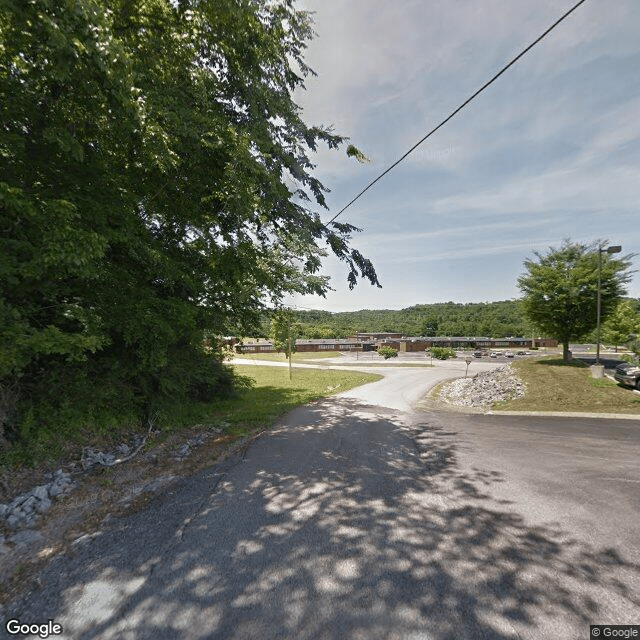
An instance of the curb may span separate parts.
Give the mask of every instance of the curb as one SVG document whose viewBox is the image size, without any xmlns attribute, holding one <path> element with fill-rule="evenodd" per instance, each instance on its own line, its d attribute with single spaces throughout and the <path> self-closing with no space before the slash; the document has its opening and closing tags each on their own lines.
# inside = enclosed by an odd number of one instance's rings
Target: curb
<svg viewBox="0 0 640 640">
<path fill-rule="evenodd" d="M 495 416 L 500 415 L 519 416 L 533 416 L 589 418 L 614 419 L 621 420 L 635 420 L 640 421 L 640 414 L 617 414 L 590 412 L 573 412 L 551 411 L 485 411 L 483 415 L 491 415 Z"/>
</svg>

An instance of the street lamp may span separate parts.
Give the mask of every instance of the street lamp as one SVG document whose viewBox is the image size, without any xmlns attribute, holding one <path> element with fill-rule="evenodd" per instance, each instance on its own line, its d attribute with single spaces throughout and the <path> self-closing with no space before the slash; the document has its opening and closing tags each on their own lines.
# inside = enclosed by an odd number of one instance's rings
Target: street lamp
<svg viewBox="0 0 640 640">
<path fill-rule="evenodd" d="M 596 365 L 600 365 L 600 328 L 601 306 L 601 282 L 602 260 L 602 253 L 606 251 L 608 254 L 612 254 L 621 252 L 621 247 L 620 245 L 605 247 L 599 246 L 598 271 L 597 305 L 597 342 Z"/>
</svg>

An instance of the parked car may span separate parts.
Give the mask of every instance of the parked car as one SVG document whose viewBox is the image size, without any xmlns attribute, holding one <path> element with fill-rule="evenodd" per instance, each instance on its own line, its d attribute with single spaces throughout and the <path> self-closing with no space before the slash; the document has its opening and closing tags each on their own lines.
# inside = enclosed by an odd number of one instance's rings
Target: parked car
<svg viewBox="0 0 640 640">
<path fill-rule="evenodd" d="M 496 358 L 500 355 L 499 353 L 494 351 L 495 352 L 491 352 L 490 355 L 491 358 Z"/>
<path fill-rule="evenodd" d="M 517 353 L 516 351 L 516 355 L 520 355 L 525 356 L 530 354 L 526 351 L 518 351 Z"/>
<path fill-rule="evenodd" d="M 615 380 L 626 386 L 634 387 L 640 391 L 640 366 L 633 363 L 623 362 L 616 367 L 614 376 Z"/>
<path fill-rule="evenodd" d="M 508 358 L 512 358 L 514 357 L 514 353 L 511 351 L 506 351 L 505 353 L 504 351 L 504 356 Z"/>
<path fill-rule="evenodd" d="M 474 357 L 479 358 L 485 355 L 485 353 L 484 352 L 480 350 L 477 350 L 473 352 Z"/>
</svg>

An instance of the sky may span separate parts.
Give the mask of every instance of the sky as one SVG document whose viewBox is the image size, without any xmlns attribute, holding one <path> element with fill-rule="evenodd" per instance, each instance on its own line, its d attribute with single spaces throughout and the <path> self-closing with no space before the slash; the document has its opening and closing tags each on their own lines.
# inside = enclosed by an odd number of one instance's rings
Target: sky
<svg viewBox="0 0 640 640">
<path fill-rule="evenodd" d="M 487 302 L 520 298 L 516 279 L 525 272 L 523 262 L 562 244 L 563 239 L 587 243 L 599 240 L 622 245 L 623 255 L 640 251 L 640 5 L 636 0 L 588 0 L 504 74 L 337 218 L 363 229 L 353 236 L 352 244 L 374 263 L 382 289 L 361 280 L 354 290 L 348 290 L 346 265 L 329 256 L 323 263 L 334 290 L 325 296 L 294 296 L 286 302 L 299 308 L 350 311 L 362 309 L 397 309 L 438 302 Z M 537 0 L 299 0 L 295 7 L 313 11 L 315 39 L 309 43 L 304 59 L 316 73 L 294 97 L 307 124 L 330 125 L 372 160 L 362 165 L 341 150 L 318 149 L 314 174 L 330 191 L 327 195 L 328 212 L 318 207 L 325 222 L 510 61 L 576 2 Z M 627 293 L 640 298 L 640 274 L 634 273 Z M 640 255 L 633 259 L 634 268 L 640 268 Z"/>
</svg>

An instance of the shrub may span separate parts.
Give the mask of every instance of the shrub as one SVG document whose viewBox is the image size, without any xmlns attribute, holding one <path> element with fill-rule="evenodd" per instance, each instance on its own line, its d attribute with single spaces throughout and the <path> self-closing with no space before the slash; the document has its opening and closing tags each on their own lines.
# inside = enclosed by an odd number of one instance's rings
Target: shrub
<svg viewBox="0 0 640 640">
<path fill-rule="evenodd" d="M 430 352 L 431 356 L 437 359 L 444 360 L 451 358 L 456 358 L 456 353 L 453 349 L 444 347 L 431 347 Z"/>
<path fill-rule="evenodd" d="M 385 360 L 393 357 L 397 357 L 398 351 L 392 347 L 388 346 L 382 346 L 377 349 L 378 354 L 384 357 Z"/>
</svg>

